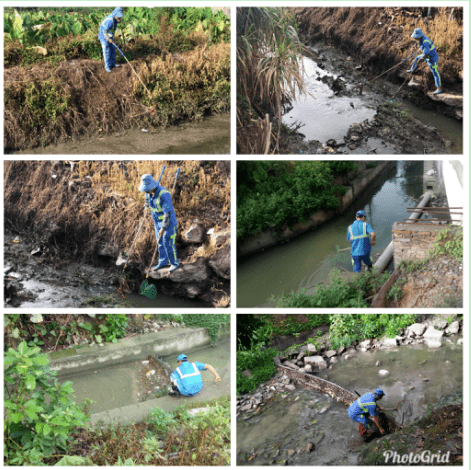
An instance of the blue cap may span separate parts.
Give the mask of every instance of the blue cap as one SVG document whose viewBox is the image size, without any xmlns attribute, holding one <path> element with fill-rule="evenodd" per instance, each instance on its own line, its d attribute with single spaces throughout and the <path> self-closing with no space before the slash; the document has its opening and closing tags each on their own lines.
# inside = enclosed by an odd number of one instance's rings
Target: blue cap
<svg viewBox="0 0 471 470">
<path fill-rule="evenodd" d="M 382 391 L 384 390 L 378 389 L 376 389 L 374 393 L 377 397 L 381 397 L 385 395 L 386 394 Z"/>
<path fill-rule="evenodd" d="M 425 36 L 423 32 L 420 28 L 416 28 L 413 32 L 410 38 L 419 39 Z"/>
<path fill-rule="evenodd" d="M 187 361 L 187 356 L 184 354 L 180 354 L 177 358 L 177 362 L 180 361 Z"/>
<path fill-rule="evenodd" d="M 149 174 L 146 174 L 141 176 L 141 183 L 138 189 L 139 191 L 143 192 L 150 191 L 156 188 L 157 188 L 158 184 L 156 180 Z"/>
<path fill-rule="evenodd" d="M 122 18 L 124 17 L 124 15 L 121 7 L 117 7 L 112 13 L 112 15 L 113 17 Z"/>
<path fill-rule="evenodd" d="M 358 210 L 360 211 L 357 211 L 356 215 L 357 217 L 361 217 L 366 216 L 365 212 L 362 210 Z"/>
</svg>

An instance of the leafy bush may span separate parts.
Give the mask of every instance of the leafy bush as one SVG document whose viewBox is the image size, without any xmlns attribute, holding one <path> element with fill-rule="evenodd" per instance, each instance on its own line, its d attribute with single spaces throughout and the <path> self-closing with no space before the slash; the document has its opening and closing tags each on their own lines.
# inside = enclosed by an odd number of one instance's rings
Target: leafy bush
<svg viewBox="0 0 471 470">
<path fill-rule="evenodd" d="M 273 358 L 277 355 L 277 351 L 274 349 L 266 349 L 255 346 L 248 350 L 237 350 L 237 394 L 242 394 L 255 390 L 259 384 L 272 377 L 276 371 L 276 366 L 274 365 Z M 249 377 L 241 374 L 248 368 L 253 376 Z"/>
<path fill-rule="evenodd" d="M 347 187 L 333 184 L 335 174 L 342 174 L 355 168 L 355 164 L 350 162 L 306 161 L 291 162 L 269 161 L 248 161 L 237 163 L 238 188 L 237 193 L 237 237 L 239 241 L 253 234 L 261 231 L 269 227 L 279 228 L 285 224 L 289 225 L 308 220 L 311 215 L 318 210 L 338 209 L 340 203 L 338 197 L 346 193 Z"/>
<path fill-rule="evenodd" d="M 6 410 L 4 423 L 5 443 L 4 448 L 6 465 L 37 465 L 42 463 L 44 459 L 58 452 L 65 452 L 68 447 L 68 442 L 72 437 L 71 432 L 77 427 L 84 427 L 88 420 L 88 415 L 84 412 L 84 408 L 75 404 L 71 397 L 73 390 L 71 381 L 60 384 L 52 377 L 58 373 L 49 369 L 47 356 L 40 353 L 38 346 L 30 348 L 25 341 L 19 343 L 18 350 L 11 348 L 5 353 L 4 362 L 4 406 Z"/>
<path fill-rule="evenodd" d="M 110 314 L 106 315 L 100 315 L 100 320 L 105 319 L 105 324 L 99 324 L 99 332 L 104 335 L 106 341 L 110 341 L 115 343 L 121 338 L 125 336 L 128 323 L 127 319 L 125 314 Z"/>
</svg>

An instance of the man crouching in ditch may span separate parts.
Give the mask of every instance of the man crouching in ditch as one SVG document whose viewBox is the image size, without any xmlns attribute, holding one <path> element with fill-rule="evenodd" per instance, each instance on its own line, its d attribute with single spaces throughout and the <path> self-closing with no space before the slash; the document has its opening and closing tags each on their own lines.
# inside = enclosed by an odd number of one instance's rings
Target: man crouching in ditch
<svg viewBox="0 0 471 470">
<path fill-rule="evenodd" d="M 193 396 L 200 392 L 203 387 L 203 382 L 200 370 L 209 370 L 215 377 L 215 382 L 221 381 L 220 377 L 211 365 L 198 362 L 190 363 L 186 355 L 181 353 L 177 358 L 178 367 L 174 370 L 170 376 L 171 381 L 171 385 L 169 389 L 169 395 L 173 396 L 177 396 L 181 395 L 186 396 Z"/>
<path fill-rule="evenodd" d="M 382 410 L 382 408 L 376 403 L 386 394 L 380 389 L 376 389 L 374 393 L 367 393 L 358 398 L 355 402 L 352 403 L 348 410 L 349 417 L 354 421 L 359 423 L 359 430 L 360 436 L 362 436 L 364 440 L 368 440 L 374 435 L 376 431 L 372 425 L 374 422 L 382 435 L 386 434 L 380 423 L 378 416 L 377 409 Z"/>
</svg>

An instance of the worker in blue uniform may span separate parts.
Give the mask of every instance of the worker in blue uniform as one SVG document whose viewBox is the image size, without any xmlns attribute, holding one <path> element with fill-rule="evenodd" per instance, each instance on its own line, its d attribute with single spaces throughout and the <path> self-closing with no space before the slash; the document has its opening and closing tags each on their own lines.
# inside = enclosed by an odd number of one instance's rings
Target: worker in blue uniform
<svg viewBox="0 0 471 470">
<path fill-rule="evenodd" d="M 370 258 L 371 246 L 376 245 L 376 235 L 371 226 L 366 221 L 366 216 L 364 210 L 359 210 L 356 214 L 356 221 L 348 227 L 347 234 L 347 241 L 350 241 L 351 245 L 351 253 L 354 272 L 359 273 L 361 272 L 361 265 L 362 261 L 366 265 L 368 270 L 371 270 L 372 266 L 371 256 Z"/>
<path fill-rule="evenodd" d="M 350 405 L 348 412 L 349 417 L 354 421 L 360 423 L 359 430 L 361 435 L 363 435 L 365 430 L 363 429 L 361 425 L 367 430 L 371 428 L 372 422 L 376 423 L 382 435 L 386 433 L 382 427 L 378 418 L 377 409 L 382 410 L 382 408 L 376 403 L 385 395 L 382 389 L 377 388 L 374 393 L 367 393 L 363 395 Z"/>
<path fill-rule="evenodd" d="M 114 34 L 119 23 L 121 23 L 123 16 L 124 18 L 122 7 L 117 7 L 110 15 L 106 17 L 100 25 L 98 37 L 102 46 L 105 69 L 107 72 L 111 72 L 111 67 L 120 67 L 116 63 L 116 48 L 114 44 Z"/>
<path fill-rule="evenodd" d="M 428 65 L 434 77 L 435 85 L 438 88 L 433 92 L 434 96 L 443 92 L 440 74 L 438 68 L 438 62 L 439 58 L 436 47 L 433 43 L 423 32 L 420 28 L 416 28 L 410 37 L 419 40 L 419 47 L 422 53 L 416 57 L 411 68 L 406 72 L 412 73 L 416 71 L 418 61 L 424 59 Z"/>
<path fill-rule="evenodd" d="M 177 253 L 175 244 L 178 224 L 173 206 L 170 192 L 165 188 L 159 185 L 157 181 L 149 174 L 146 174 L 141 177 L 141 183 L 138 190 L 146 193 L 145 200 L 145 208 L 150 208 L 151 213 L 154 223 L 156 236 L 158 245 L 159 259 L 158 264 L 153 268 L 155 271 L 170 265 L 169 271 L 173 272 L 181 266 L 177 258 Z"/>
<path fill-rule="evenodd" d="M 211 365 L 198 362 L 191 363 L 185 354 L 180 354 L 177 358 L 178 367 L 172 373 L 170 376 L 172 386 L 169 391 L 169 395 L 176 396 L 180 395 L 187 396 L 193 396 L 200 392 L 203 387 L 203 383 L 201 373 L 202 370 L 209 370 L 215 377 L 215 382 L 221 381 L 220 377 Z"/>
</svg>

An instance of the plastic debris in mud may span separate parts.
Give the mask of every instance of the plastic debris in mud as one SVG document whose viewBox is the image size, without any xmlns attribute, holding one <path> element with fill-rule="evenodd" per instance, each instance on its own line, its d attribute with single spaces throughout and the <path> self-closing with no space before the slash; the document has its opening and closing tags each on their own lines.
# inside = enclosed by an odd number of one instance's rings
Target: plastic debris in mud
<svg viewBox="0 0 471 470">
<path fill-rule="evenodd" d="M 140 294 L 150 299 L 154 299 L 155 298 L 157 294 L 157 290 L 154 284 L 149 284 L 149 283 L 146 278 L 142 284 L 141 283 L 141 287 Z"/>
</svg>

